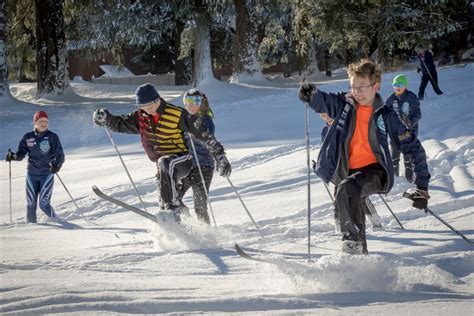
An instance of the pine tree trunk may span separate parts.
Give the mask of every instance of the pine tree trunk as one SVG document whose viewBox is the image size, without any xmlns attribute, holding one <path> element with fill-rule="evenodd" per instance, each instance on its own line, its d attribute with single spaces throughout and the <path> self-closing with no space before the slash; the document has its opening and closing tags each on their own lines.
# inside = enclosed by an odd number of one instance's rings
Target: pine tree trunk
<svg viewBox="0 0 474 316">
<path fill-rule="evenodd" d="M 58 95 L 62 95 L 67 87 L 69 86 L 68 77 L 67 50 L 65 39 L 63 9 L 64 0 L 35 0 L 36 14 L 37 19 L 36 22 L 37 48 L 36 54 L 37 74 L 37 97 L 41 97 L 45 93 Z"/>
<path fill-rule="evenodd" d="M 175 22 L 174 41 L 176 59 L 175 60 L 175 85 L 184 85 L 188 84 L 187 68 L 186 64 L 185 59 L 178 59 L 180 54 L 181 38 L 181 33 L 183 32 L 185 25 L 181 20 L 176 19 Z"/>
<path fill-rule="evenodd" d="M 245 81 L 245 77 L 255 77 L 255 79 L 260 79 L 264 78 L 259 63 L 256 58 L 256 53 L 258 48 L 257 33 L 257 26 L 254 18 L 249 13 L 247 5 L 248 0 L 234 0 L 234 5 L 236 13 L 236 57 L 234 65 L 234 72 L 232 76 L 231 82 L 236 82 Z"/>
<path fill-rule="evenodd" d="M 194 61 L 193 82 L 193 86 L 196 86 L 208 80 L 215 80 L 213 73 L 210 46 L 210 17 L 205 6 L 202 1 L 196 0 L 196 27 L 194 35 Z"/>
<path fill-rule="evenodd" d="M 6 0 L 0 0 L 0 97 L 4 97 L 9 95 L 8 78 L 7 56 L 6 45 Z"/>
</svg>

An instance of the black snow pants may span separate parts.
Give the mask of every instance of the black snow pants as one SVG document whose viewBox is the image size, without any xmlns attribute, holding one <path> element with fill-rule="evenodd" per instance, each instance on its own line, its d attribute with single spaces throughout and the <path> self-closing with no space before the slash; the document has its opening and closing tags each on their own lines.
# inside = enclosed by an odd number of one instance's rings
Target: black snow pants
<svg viewBox="0 0 474 316">
<path fill-rule="evenodd" d="M 192 155 L 184 155 L 180 156 L 172 154 L 160 157 L 157 162 L 158 171 L 157 178 L 157 183 L 160 199 L 161 209 L 170 209 L 179 206 L 179 197 L 177 187 L 178 182 L 189 174 L 192 168 Z"/>
<path fill-rule="evenodd" d="M 365 224 L 365 212 L 367 207 L 365 202 L 365 198 L 371 195 L 381 192 L 383 188 L 384 179 L 386 175 L 385 171 L 379 163 L 369 165 L 359 169 L 350 170 L 350 175 L 346 178 L 338 185 L 336 195 L 336 208 L 338 212 L 341 230 L 343 240 L 351 240 L 363 242 L 365 250 L 367 250 Z"/>
<path fill-rule="evenodd" d="M 197 166 L 194 166 L 188 176 L 181 180 L 178 184 L 178 195 L 180 200 L 182 199 L 189 188 L 192 187 L 193 192 L 194 208 L 197 216 L 200 221 L 210 224 L 210 220 L 207 208 L 207 196 L 206 191 L 209 192 L 209 188 L 212 180 L 214 171 L 214 167 L 210 166 L 201 166 L 202 171 L 206 188 L 205 191 L 200 174 Z"/>
</svg>

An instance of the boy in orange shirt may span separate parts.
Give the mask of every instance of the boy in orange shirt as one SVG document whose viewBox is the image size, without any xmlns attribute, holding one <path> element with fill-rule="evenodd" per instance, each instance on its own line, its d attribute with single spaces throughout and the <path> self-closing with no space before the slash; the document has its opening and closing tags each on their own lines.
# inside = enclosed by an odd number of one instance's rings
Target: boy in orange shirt
<svg viewBox="0 0 474 316">
<path fill-rule="evenodd" d="M 391 109 L 385 107 L 382 98 L 378 93 L 381 82 L 381 67 L 370 60 L 366 59 L 348 66 L 348 73 L 350 84 L 349 93 L 326 93 L 309 84 L 302 84 L 298 97 L 318 113 L 326 113 L 334 122 L 329 129 L 319 154 L 315 171 L 326 183 L 333 182 L 336 186 L 336 207 L 339 217 L 343 242 L 341 251 L 352 254 L 367 254 L 364 211 L 365 207 L 365 198 L 373 194 L 384 194 L 390 192 L 394 181 L 393 164 L 390 154 L 387 136 L 389 136 L 402 153 L 410 157 L 414 166 L 416 190 L 412 195 L 414 208 L 426 209 L 429 197 L 428 190 L 430 175 L 427 164 L 425 151 L 416 136 L 401 123 L 396 113 Z"/>
</svg>

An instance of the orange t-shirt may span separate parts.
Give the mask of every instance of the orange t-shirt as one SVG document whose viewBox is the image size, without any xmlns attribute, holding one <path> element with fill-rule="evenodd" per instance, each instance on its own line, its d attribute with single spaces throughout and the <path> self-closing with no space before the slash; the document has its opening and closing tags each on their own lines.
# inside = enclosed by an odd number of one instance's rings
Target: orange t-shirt
<svg viewBox="0 0 474 316">
<path fill-rule="evenodd" d="M 376 158 L 370 146 L 368 138 L 369 125 L 369 121 L 373 110 L 372 106 L 364 106 L 358 105 L 356 113 L 356 126 L 352 138 L 350 142 L 349 157 L 349 169 L 357 169 L 372 164 L 377 163 Z"/>
</svg>

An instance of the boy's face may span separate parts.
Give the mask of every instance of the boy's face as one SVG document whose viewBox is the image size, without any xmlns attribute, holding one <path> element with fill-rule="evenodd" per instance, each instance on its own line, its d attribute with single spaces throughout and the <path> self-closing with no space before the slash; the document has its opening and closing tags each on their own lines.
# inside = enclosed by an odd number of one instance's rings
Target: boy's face
<svg viewBox="0 0 474 316">
<path fill-rule="evenodd" d="M 41 133 L 42 132 L 46 131 L 48 128 L 48 126 L 49 122 L 47 118 L 42 118 L 38 120 L 37 120 L 34 125 L 36 130 Z"/>
<path fill-rule="evenodd" d="M 407 89 L 407 87 L 403 86 L 393 86 L 393 88 L 395 92 L 396 95 L 400 95 L 404 93 Z"/>
<path fill-rule="evenodd" d="M 143 111 L 150 115 L 152 115 L 156 113 L 156 111 L 160 105 L 161 100 L 156 102 L 139 108 Z"/>
<path fill-rule="evenodd" d="M 350 78 L 350 91 L 352 95 L 359 105 L 372 105 L 375 98 L 376 93 L 380 88 L 380 82 L 371 82 L 369 78 L 363 77 L 355 76 Z"/>
</svg>

